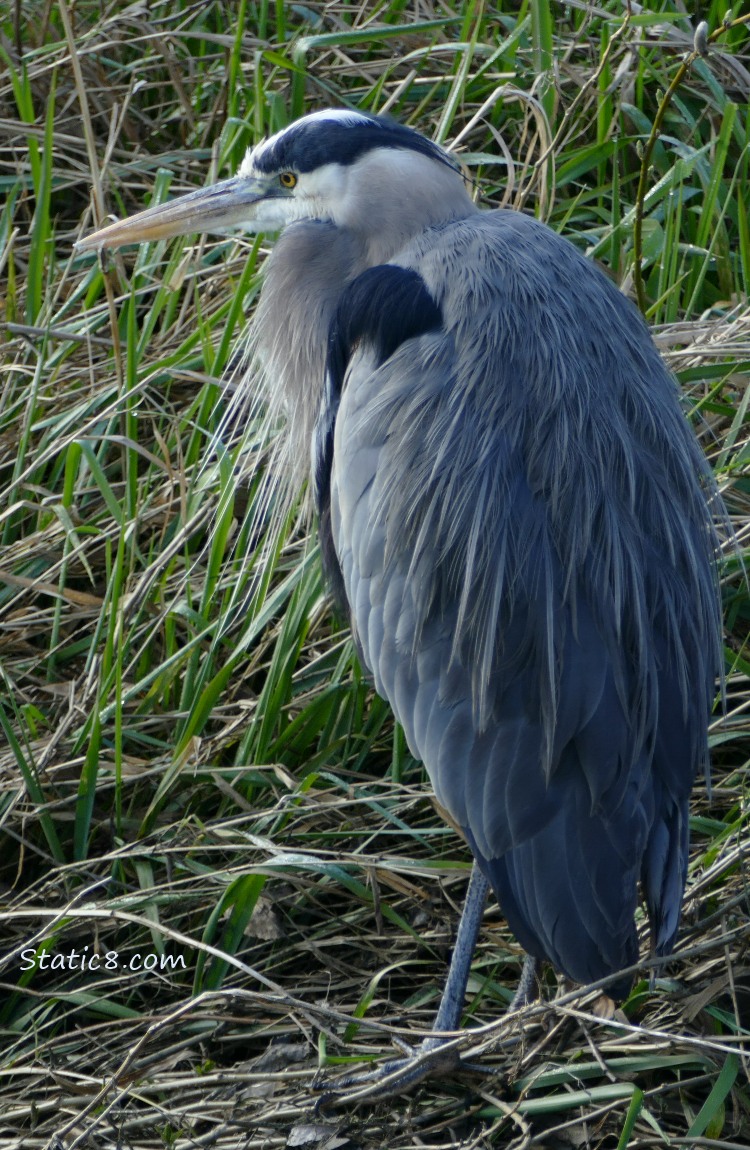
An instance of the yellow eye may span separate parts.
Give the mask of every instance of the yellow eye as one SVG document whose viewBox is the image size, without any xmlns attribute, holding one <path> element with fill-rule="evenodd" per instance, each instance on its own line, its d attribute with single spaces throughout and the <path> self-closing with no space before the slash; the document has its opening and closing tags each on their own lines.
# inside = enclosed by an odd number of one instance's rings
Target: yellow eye
<svg viewBox="0 0 750 1150">
<path fill-rule="evenodd" d="M 279 180 L 282 186 L 288 189 L 291 189 L 295 187 L 297 183 L 297 176 L 292 172 L 284 172 L 279 175 Z"/>
</svg>

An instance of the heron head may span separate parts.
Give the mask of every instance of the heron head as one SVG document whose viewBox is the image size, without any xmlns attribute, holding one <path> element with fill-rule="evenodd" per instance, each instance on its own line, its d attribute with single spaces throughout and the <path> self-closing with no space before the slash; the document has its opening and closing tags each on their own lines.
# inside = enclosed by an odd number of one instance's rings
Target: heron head
<svg viewBox="0 0 750 1150">
<path fill-rule="evenodd" d="M 415 131 L 387 118 L 356 111 L 327 110 L 309 114 L 248 151 L 236 176 L 104 227 L 79 241 L 78 248 L 88 250 L 161 239 L 183 234 L 234 231 L 277 231 L 300 219 L 322 219 L 360 233 L 366 242 L 395 249 L 425 226 L 465 214 L 473 207 L 455 162 L 444 150 Z"/>
</svg>

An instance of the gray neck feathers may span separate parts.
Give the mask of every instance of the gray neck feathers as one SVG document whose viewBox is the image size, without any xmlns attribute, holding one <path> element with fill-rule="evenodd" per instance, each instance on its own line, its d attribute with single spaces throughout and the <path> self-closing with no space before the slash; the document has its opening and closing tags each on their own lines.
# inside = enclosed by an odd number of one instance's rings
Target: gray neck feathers
<svg viewBox="0 0 750 1150">
<path fill-rule="evenodd" d="M 344 285 L 368 266 L 363 246 L 349 230 L 338 228 L 329 221 L 306 220 L 292 225 L 280 236 L 266 264 L 264 284 L 253 323 L 252 339 L 256 356 L 262 371 L 271 419 L 283 419 L 287 477 L 298 488 L 309 475 L 310 447 L 324 387 L 328 332 Z"/>
</svg>

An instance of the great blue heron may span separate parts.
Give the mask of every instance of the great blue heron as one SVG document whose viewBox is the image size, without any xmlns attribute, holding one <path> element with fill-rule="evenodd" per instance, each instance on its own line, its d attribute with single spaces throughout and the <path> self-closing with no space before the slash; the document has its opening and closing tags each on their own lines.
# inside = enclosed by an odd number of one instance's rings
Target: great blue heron
<svg viewBox="0 0 750 1150">
<path fill-rule="evenodd" d="M 283 231 L 269 259 L 255 324 L 267 385 L 283 398 L 292 458 L 308 459 L 324 565 L 333 594 L 348 615 L 360 659 L 399 719 L 413 754 L 425 763 L 436 797 L 465 834 L 476 862 L 436 1029 L 456 1030 L 488 883 L 528 956 L 521 998 L 530 991 L 533 960 L 547 960 L 577 984 L 598 981 L 638 962 L 635 914 L 640 883 L 648 912 L 653 953 L 669 955 L 677 933 L 688 858 L 688 801 L 696 771 L 707 763 L 707 722 L 721 662 L 721 621 L 712 502 L 718 498 L 711 474 L 681 411 L 675 381 L 666 370 L 637 309 L 571 243 L 528 215 L 477 209 L 453 158 L 419 133 L 386 119 L 356 111 L 330 110 L 308 115 L 248 151 L 236 177 L 97 231 L 82 246 L 97 249 L 198 231 Z M 629 979 L 614 979 L 614 995 L 626 993 Z"/>
</svg>

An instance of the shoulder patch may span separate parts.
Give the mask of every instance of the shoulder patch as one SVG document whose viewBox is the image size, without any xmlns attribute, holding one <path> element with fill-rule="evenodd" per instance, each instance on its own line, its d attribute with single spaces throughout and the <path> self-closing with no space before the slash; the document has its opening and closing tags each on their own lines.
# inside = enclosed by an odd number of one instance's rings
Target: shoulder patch
<svg viewBox="0 0 750 1150">
<path fill-rule="evenodd" d="M 390 357 L 404 341 L 441 328 L 442 315 L 439 307 L 428 291 L 422 278 L 416 271 L 393 264 L 385 264 L 368 269 L 347 286 L 339 302 L 329 334 L 327 362 L 327 371 L 336 392 L 340 394 L 347 365 L 355 348 L 361 343 L 367 344 L 374 352 L 378 366 Z"/>
</svg>

